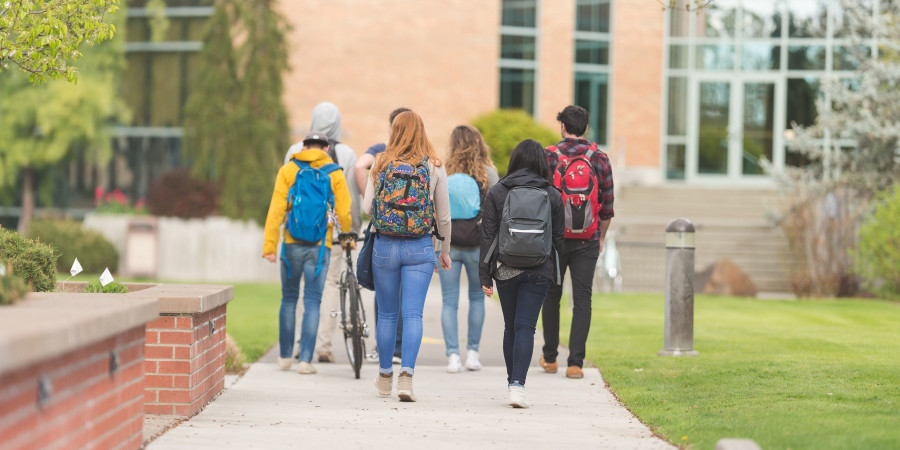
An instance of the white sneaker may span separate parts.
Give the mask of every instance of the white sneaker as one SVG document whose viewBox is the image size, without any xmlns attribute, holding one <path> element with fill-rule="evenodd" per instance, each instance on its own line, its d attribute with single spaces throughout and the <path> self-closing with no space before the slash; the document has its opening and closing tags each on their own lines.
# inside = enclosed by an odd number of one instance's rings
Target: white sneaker
<svg viewBox="0 0 900 450">
<path fill-rule="evenodd" d="M 295 360 L 292 358 L 283 358 L 279 357 L 278 359 L 278 363 L 279 367 L 283 370 L 289 370 L 292 364 Z"/>
<path fill-rule="evenodd" d="M 465 366 L 468 370 L 473 371 L 481 370 L 482 366 L 479 360 L 479 356 L 477 351 L 469 350 L 467 353 L 467 358 L 465 364 Z"/>
<path fill-rule="evenodd" d="M 511 386 L 507 389 L 509 390 L 508 397 L 509 404 L 515 408 L 529 408 L 532 404 L 528 401 L 526 392 L 524 386 Z"/>
<path fill-rule="evenodd" d="M 401 364 L 402 360 L 401 361 L 401 357 L 397 356 L 393 356 L 392 359 L 392 364 L 396 365 L 397 364 Z"/>
<path fill-rule="evenodd" d="M 462 370 L 462 366 L 461 361 L 459 355 L 454 353 L 454 354 L 449 355 L 448 360 L 447 371 L 451 373 L 457 373 Z"/>
<path fill-rule="evenodd" d="M 299 367 L 298 372 L 301 374 L 313 374 L 317 373 L 317 371 L 314 366 L 310 363 L 308 362 L 302 361 L 299 363 Z"/>
</svg>

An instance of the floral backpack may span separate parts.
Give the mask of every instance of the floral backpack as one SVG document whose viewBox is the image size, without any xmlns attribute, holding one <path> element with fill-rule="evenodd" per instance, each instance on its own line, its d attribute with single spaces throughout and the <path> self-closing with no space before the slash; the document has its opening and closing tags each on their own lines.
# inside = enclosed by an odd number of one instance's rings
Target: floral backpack
<svg viewBox="0 0 900 450">
<path fill-rule="evenodd" d="M 427 157 L 417 164 L 398 160 L 393 162 L 380 174 L 373 204 L 373 220 L 376 231 L 385 235 L 411 237 L 421 237 L 429 233 L 435 226 L 433 205 L 430 194 L 430 172 Z"/>
</svg>

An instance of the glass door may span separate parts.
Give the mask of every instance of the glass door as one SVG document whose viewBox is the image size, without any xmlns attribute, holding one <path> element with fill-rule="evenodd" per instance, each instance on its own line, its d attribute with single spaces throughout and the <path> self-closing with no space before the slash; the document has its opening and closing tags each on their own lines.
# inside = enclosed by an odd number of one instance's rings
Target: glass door
<svg viewBox="0 0 900 450">
<path fill-rule="evenodd" d="M 729 79 L 715 78 L 695 78 L 692 88 L 691 123 L 687 160 L 688 167 L 687 176 L 692 180 L 723 181 L 739 181 L 759 179 L 763 175 L 762 160 L 774 161 L 784 153 L 775 151 L 781 146 L 782 137 L 774 130 L 779 122 L 776 109 L 777 96 L 782 95 L 781 83 L 775 79 L 738 77 Z"/>
</svg>

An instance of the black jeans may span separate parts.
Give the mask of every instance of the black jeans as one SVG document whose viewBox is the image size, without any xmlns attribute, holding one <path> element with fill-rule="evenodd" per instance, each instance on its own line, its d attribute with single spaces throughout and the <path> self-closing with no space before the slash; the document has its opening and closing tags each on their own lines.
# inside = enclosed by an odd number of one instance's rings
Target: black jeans
<svg viewBox="0 0 900 450">
<path fill-rule="evenodd" d="M 528 369 L 530 365 L 534 344 L 534 335 L 539 314 L 550 284 L 548 279 L 536 275 L 522 273 L 508 280 L 497 280 L 496 284 L 505 324 L 504 328 L 503 351 L 508 377 L 508 383 L 515 381 L 524 385 Z"/>
<path fill-rule="evenodd" d="M 567 268 L 571 268 L 573 306 L 573 316 L 570 333 L 568 365 L 582 367 L 585 356 L 585 348 L 591 320 L 591 304 L 592 284 L 596 265 L 599 255 L 599 241 L 589 241 L 565 239 L 559 258 L 561 276 L 564 278 Z M 562 293 L 562 285 L 551 284 L 543 306 L 542 321 L 544 339 L 543 354 L 546 362 L 556 362 L 558 354 L 560 322 L 560 300 Z"/>
</svg>

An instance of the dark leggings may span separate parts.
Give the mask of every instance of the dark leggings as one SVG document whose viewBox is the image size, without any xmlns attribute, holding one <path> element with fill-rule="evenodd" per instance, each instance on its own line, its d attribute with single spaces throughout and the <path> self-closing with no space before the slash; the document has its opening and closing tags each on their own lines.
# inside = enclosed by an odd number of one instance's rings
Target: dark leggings
<svg viewBox="0 0 900 450">
<path fill-rule="evenodd" d="M 548 279 L 533 274 L 523 273 L 508 280 L 500 280 L 496 282 L 505 325 L 504 329 L 503 350 L 507 371 L 509 384 L 515 383 L 524 385 L 528 369 L 531 363 L 534 344 L 534 336 L 537 320 L 550 283 Z"/>
</svg>

